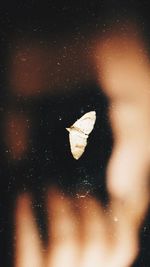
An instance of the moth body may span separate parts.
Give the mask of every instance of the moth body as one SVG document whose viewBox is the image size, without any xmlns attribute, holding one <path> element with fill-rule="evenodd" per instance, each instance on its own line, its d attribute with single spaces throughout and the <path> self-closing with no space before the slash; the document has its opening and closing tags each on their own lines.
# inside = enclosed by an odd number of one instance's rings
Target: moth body
<svg viewBox="0 0 150 267">
<path fill-rule="evenodd" d="M 91 132 L 93 130 L 96 119 L 96 112 L 94 111 L 92 111 L 85 114 L 72 125 L 71 127 L 65 129 L 69 132 L 69 137 L 71 152 L 74 158 L 77 160 L 81 157 L 85 150 L 87 144 L 87 140 L 89 135 Z"/>
</svg>

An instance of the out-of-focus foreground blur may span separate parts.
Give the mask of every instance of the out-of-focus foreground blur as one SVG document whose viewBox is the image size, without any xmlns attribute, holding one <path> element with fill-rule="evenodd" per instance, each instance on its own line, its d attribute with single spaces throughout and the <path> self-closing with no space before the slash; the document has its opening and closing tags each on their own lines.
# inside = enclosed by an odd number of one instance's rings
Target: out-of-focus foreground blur
<svg viewBox="0 0 150 267">
<path fill-rule="evenodd" d="M 36 3 L 32 1 L 14 1 L 8 5 L 2 2 L 0 21 L 1 28 L 0 37 L 1 42 L 0 49 L 1 60 L 0 65 L 1 88 L 0 95 L 1 140 L 0 145 L 0 191 L 0 255 L 3 266 L 26 267 L 58 267 L 62 266 L 97 267 L 146 267 L 150 265 L 149 250 L 150 239 L 149 230 L 149 177 L 150 155 L 150 73 L 149 5 L 145 2 L 131 1 L 127 3 L 115 1 L 90 1 L 74 4 L 63 0 L 61 4 L 56 1 L 49 1 Z M 96 110 L 96 122 L 93 130 L 89 137 L 86 149 L 82 157 L 77 162 L 72 156 L 70 151 L 69 138 L 66 128 L 70 126 L 85 113 Z"/>
</svg>

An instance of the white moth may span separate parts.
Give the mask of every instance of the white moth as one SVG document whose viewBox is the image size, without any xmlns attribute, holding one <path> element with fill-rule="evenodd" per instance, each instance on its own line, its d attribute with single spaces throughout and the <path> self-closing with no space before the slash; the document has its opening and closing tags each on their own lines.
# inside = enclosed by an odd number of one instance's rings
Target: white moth
<svg viewBox="0 0 150 267">
<path fill-rule="evenodd" d="M 74 158 L 77 160 L 81 157 L 84 152 L 87 142 L 88 137 L 92 130 L 93 130 L 96 119 L 96 112 L 94 111 L 92 111 L 85 114 L 73 124 L 70 128 L 65 128 L 67 129 L 69 133 L 69 137 L 71 152 Z"/>
</svg>

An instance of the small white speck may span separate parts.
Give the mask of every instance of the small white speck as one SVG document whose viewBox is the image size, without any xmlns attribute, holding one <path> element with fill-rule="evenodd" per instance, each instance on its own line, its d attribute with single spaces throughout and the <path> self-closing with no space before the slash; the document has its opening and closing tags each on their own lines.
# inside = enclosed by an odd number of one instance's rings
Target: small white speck
<svg viewBox="0 0 150 267">
<path fill-rule="evenodd" d="M 86 196 L 87 195 L 83 195 L 77 194 L 77 196 L 76 194 L 77 198 L 85 198 Z"/>
<path fill-rule="evenodd" d="M 114 217 L 114 221 L 117 222 L 118 222 L 118 218 L 116 217 Z"/>
<path fill-rule="evenodd" d="M 22 62 L 26 62 L 27 60 L 27 58 L 23 57 L 21 59 Z"/>
</svg>

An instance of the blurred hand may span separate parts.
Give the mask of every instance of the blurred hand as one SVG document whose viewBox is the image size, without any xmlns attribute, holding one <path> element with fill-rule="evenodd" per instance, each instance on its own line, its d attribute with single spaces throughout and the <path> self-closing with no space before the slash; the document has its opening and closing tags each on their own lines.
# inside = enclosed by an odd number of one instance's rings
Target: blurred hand
<svg viewBox="0 0 150 267">
<path fill-rule="evenodd" d="M 15 267 L 58 267 L 63 266 L 68 267 L 72 266 L 87 267 L 106 267 L 125 267 L 130 266 L 135 257 L 138 252 L 136 242 L 134 242 L 135 237 L 135 233 L 134 229 L 127 229 L 125 218 L 118 213 L 114 213 L 110 208 L 104 209 L 98 201 L 92 197 L 80 198 L 71 198 L 59 192 L 55 189 L 52 189 L 48 192 L 46 200 L 48 221 L 48 235 L 49 239 L 48 244 L 45 248 L 40 237 L 37 226 L 36 219 L 34 216 L 32 204 L 32 197 L 27 194 L 21 195 L 17 201 L 16 208 L 15 219 L 16 233 L 15 238 L 16 242 L 15 259 Z"/>
<path fill-rule="evenodd" d="M 107 186 L 110 199 L 108 207 L 103 208 L 99 202 L 90 196 L 83 199 L 71 198 L 62 194 L 56 190 L 50 190 L 46 199 L 48 222 L 49 220 L 48 230 L 49 242 L 46 248 L 43 244 L 38 231 L 36 221 L 32 209 L 32 197 L 28 195 L 23 195 L 17 200 L 15 217 L 16 229 L 16 234 L 15 267 L 71 267 L 75 266 L 84 267 L 130 267 L 137 255 L 139 246 L 138 242 L 139 231 L 146 213 L 149 201 L 149 191 L 148 180 L 150 159 L 150 154 L 149 150 L 150 144 L 149 140 L 150 132 L 150 99 L 149 95 L 150 75 L 150 68 L 146 51 L 143 43 L 138 34 L 134 34 L 134 28 L 128 29 L 126 34 L 121 34 L 121 24 L 119 31 L 113 29 L 111 33 L 107 33 L 104 37 L 96 41 L 96 45 L 93 51 L 92 66 L 96 67 L 97 73 L 97 80 L 108 97 L 110 101 L 109 115 L 114 137 L 114 145 L 107 172 Z"/>
</svg>

